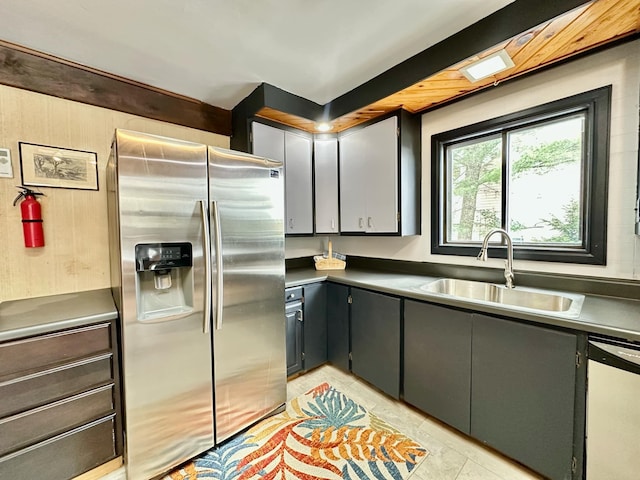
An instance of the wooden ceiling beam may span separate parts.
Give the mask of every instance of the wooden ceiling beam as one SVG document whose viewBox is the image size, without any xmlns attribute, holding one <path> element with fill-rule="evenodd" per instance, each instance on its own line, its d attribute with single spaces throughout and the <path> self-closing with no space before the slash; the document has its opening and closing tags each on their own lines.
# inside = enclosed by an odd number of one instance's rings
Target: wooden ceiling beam
<svg viewBox="0 0 640 480">
<path fill-rule="evenodd" d="M 583 0 L 556 0 L 552 2 L 535 0 L 517 0 L 468 27 L 406 60 L 328 103 L 327 110 L 329 119 L 334 119 L 346 114 L 410 86 L 452 65 L 483 51 L 582 5 L 590 2 Z"/>
<path fill-rule="evenodd" d="M 54 57 L 3 42 L 0 45 L 0 84 L 118 111 L 228 136 L 232 134 L 232 112 L 212 105 L 102 72 Z"/>
</svg>

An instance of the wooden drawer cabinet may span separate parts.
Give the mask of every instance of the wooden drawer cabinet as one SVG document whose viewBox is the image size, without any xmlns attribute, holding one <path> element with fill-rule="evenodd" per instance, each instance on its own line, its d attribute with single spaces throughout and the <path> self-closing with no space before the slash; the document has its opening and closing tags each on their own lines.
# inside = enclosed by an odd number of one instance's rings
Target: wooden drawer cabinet
<svg viewBox="0 0 640 480">
<path fill-rule="evenodd" d="M 78 426 L 97 419 L 112 412 L 114 408 L 113 399 L 113 385 L 108 385 L 55 402 L 9 417 L 0 420 L 0 456 L 15 451 Z"/>
<path fill-rule="evenodd" d="M 102 355 L 41 371 L 4 381 L 0 380 L 0 417 L 11 415 L 63 398 L 105 383 L 112 383 L 114 378 L 111 353 Z"/>
<path fill-rule="evenodd" d="M 19 340 L 0 344 L 0 377 L 14 373 L 81 358 L 94 353 L 107 351 L 111 350 L 110 329 L 109 324 L 102 324 Z"/>
<path fill-rule="evenodd" d="M 10 479 L 25 479 L 54 480 L 69 479 L 94 468 L 108 461 L 116 456 L 113 432 L 115 427 L 115 416 L 113 414 L 89 424 L 77 428 L 0 458 L 0 477 Z"/>
<path fill-rule="evenodd" d="M 117 349 L 115 345 L 114 323 L 103 323 L 0 343 L 0 478 L 34 478 L 50 480 L 70 479 L 110 460 L 121 454 Z"/>
</svg>

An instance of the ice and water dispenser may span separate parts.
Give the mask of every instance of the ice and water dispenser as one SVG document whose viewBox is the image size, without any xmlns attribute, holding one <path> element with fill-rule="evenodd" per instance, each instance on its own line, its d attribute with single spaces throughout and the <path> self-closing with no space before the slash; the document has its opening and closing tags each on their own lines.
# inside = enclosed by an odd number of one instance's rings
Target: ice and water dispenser
<svg viewBox="0 0 640 480">
<path fill-rule="evenodd" d="M 136 277 L 136 291 L 138 318 L 139 321 L 159 321 L 168 320 L 176 316 L 183 316 L 193 311 L 193 266 L 192 245 L 186 242 L 181 243 L 161 243 L 141 244 L 135 245 Z"/>
</svg>

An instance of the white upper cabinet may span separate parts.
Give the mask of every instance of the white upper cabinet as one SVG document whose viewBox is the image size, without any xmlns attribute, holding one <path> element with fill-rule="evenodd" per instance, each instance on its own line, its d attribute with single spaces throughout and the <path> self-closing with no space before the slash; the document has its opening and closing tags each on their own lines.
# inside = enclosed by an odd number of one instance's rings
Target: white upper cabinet
<svg viewBox="0 0 640 480">
<path fill-rule="evenodd" d="M 398 162 L 397 135 L 397 117 L 391 117 L 382 121 L 346 134 L 340 138 L 340 181 L 341 203 L 341 222 L 343 232 L 390 233 L 397 233 L 397 215 L 398 211 L 397 192 L 397 166 Z"/>
<path fill-rule="evenodd" d="M 285 188 L 285 234 L 313 234 L 313 183 L 312 160 L 312 141 L 310 137 L 286 131 L 256 122 L 252 122 L 252 150 L 253 154 L 284 162 Z"/>
<path fill-rule="evenodd" d="M 315 227 L 316 233 L 323 234 L 339 233 L 339 204 L 338 200 L 339 196 L 338 187 L 338 142 L 336 137 L 330 138 L 315 138 L 314 143 L 315 200 Z"/>
<path fill-rule="evenodd" d="M 341 233 L 351 233 L 413 235 L 420 233 L 420 154 L 419 119 L 403 111 L 396 115 L 364 127 L 345 132 L 339 136 L 340 168 L 340 209 Z"/>
<path fill-rule="evenodd" d="M 252 153 L 264 157 L 285 163 L 284 132 L 276 128 L 259 123 L 253 121 L 252 126 Z"/>
<path fill-rule="evenodd" d="M 286 221 L 285 232 L 291 234 L 313 234 L 313 183 L 312 160 L 312 139 L 286 131 L 285 136 L 285 209 Z"/>
</svg>

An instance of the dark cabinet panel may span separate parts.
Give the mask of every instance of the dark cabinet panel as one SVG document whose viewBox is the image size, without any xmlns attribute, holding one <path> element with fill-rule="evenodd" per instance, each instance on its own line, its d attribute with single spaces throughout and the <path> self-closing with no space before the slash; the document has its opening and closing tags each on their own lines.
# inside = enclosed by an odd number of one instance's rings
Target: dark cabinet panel
<svg viewBox="0 0 640 480">
<path fill-rule="evenodd" d="M 103 387 L 84 393 L 4 419 L 0 423 L 0 455 L 4 455 L 57 434 L 111 413 L 114 409 L 113 398 L 113 385 L 108 385 Z"/>
<path fill-rule="evenodd" d="M 328 360 L 335 366 L 347 372 L 350 370 L 349 355 L 350 350 L 349 311 L 349 287 L 333 283 L 327 283 L 327 348 Z"/>
<path fill-rule="evenodd" d="M 112 354 L 105 354 L 100 356 L 35 373 L 31 375 L 8 381 L 0 381 L 0 417 L 14 414 L 101 385 L 113 382 L 112 359 Z"/>
<path fill-rule="evenodd" d="M 4 343 L 0 345 L 0 376 L 12 374 L 84 357 L 102 351 L 107 351 L 111 349 L 110 327 L 107 323 L 102 325 L 92 326 L 19 340 Z"/>
<path fill-rule="evenodd" d="M 73 478 L 114 458 L 121 453 L 121 437 L 118 352 L 114 321 L 98 325 L 78 328 L 7 342 L 0 344 L 0 469 L 0 477 L 51 479 Z"/>
<path fill-rule="evenodd" d="M 304 286 L 304 311 L 303 334 L 303 364 L 305 370 L 310 370 L 326 362 L 327 360 L 327 287 L 325 283 L 320 283 Z"/>
<path fill-rule="evenodd" d="M 472 317 L 470 313 L 405 299 L 404 316 L 404 400 L 463 432 L 469 433 L 470 423 L 471 368 L 471 349 Z"/>
<path fill-rule="evenodd" d="M 572 479 L 572 469 L 576 388 L 576 353 L 578 348 L 576 335 L 510 321 L 473 314 L 471 423 L 471 435 L 548 477 L 554 479 Z"/>
<path fill-rule="evenodd" d="M 395 398 L 399 398 L 400 388 L 400 299 L 377 293 L 351 288 L 352 301 L 351 314 L 351 345 L 352 359 L 351 368 L 353 373 L 361 377 Z"/>
<path fill-rule="evenodd" d="M 114 422 L 113 415 L 110 416 L 1 458 L 0 459 L 0 470 L 2 478 L 15 479 L 25 479 L 56 480 L 73 478 L 114 458 L 116 454 L 114 440 Z"/>
<path fill-rule="evenodd" d="M 285 317 L 286 315 L 286 351 L 287 375 L 291 375 L 302 370 L 302 354 L 303 314 L 301 301 L 295 301 L 286 303 Z"/>
</svg>

